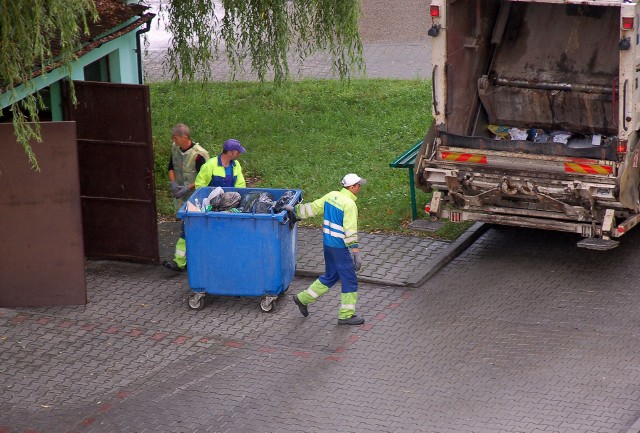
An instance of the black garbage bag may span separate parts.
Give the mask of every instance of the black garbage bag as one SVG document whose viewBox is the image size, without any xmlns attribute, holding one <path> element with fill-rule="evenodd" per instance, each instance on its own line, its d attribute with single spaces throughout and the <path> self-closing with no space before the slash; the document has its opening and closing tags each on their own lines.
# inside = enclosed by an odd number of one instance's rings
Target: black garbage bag
<svg viewBox="0 0 640 433">
<path fill-rule="evenodd" d="M 272 208 L 274 205 L 274 198 L 273 194 L 265 192 L 249 192 L 241 200 L 239 208 L 245 213 L 270 213 Z"/>
<path fill-rule="evenodd" d="M 288 204 L 292 201 L 295 196 L 295 191 L 287 190 L 289 191 L 284 192 L 282 196 L 280 198 L 275 204 L 273 208 L 274 213 L 278 213 L 282 211 L 283 210 L 283 206 Z"/>
<path fill-rule="evenodd" d="M 241 195 L 237 192 L 225 192 L 222 194 L 218 195 L 212 199 L 209 203 L 212 211 L 224 211 L 238 206 L 241 200 Z"/>
<path fill-rule="evenodd" d="M 254 207 L 255 208 L 254 213 L 271 213 L 271 209 L 274 207 L 275 203 L 273 194 L 269 193 L 261 193 L 257 201 L 255 202 Z"/>
<path fill-rule="evenodd" d="M 255 202 L 259 198 L 260 194 L 259 192 L 250 192 L 245 194 L 242 198 L 240 202 L 239 209 L 241 209 L 243 212 L 248 213 L 252 212 L 252 208 Z"/>
</svg>

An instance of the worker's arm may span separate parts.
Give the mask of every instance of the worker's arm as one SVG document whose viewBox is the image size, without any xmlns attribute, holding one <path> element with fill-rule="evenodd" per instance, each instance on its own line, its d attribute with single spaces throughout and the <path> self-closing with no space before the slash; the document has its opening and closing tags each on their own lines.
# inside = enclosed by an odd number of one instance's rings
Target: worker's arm
<svg viewBox="0 0 640 433">
<path fill-rule="evenodd" d="M 324 211 L 324 205 L 330 193 L 329 193 L 324 196 L 310 203 L 302 203 L 295 206 L 295 210 L 298 216 L 303 219 L 309 218 L 318 215 L 323 215 Z"/>
<path fill-rule="evenodd" d="M 203 164 L 198 173 L 195 180 L 194 184 L 196 190 L 203 187 L 208 186 L 211 181 L 213 174 L 213 166 L 210 162 L 215 160 L 210 159 L 207 163 Z"/>
<path fill-rule="evenodd" d="M 358 210 L 356 205 L 357 204 L 353 203 L 345 207 L 344 212 L 343 224 L 344 234 L 344 241 L 346 246 L 351 249 L 351 251 L 355 253 L 360 251 L 359 250 L 357 228 Z"/>
<path fill-rule="evenodd" d="M 236 164 L 234 168 L 234 174 L 236 177 L 234 187 L 241 188 L 246 188 L 246 182 L 242 172 L 242 169 L 240 163 L 236 160 L 235 162 Z"/>
</svg>

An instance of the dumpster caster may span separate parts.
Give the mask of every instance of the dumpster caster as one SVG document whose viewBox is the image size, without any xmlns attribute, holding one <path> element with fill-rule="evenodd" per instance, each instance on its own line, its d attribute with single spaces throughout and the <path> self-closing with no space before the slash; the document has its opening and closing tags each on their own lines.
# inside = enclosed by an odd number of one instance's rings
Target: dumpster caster
<svg viewBox="0 0 640 433">
<path fill-rule="evenodd" d="M 271 312 L 273 311 L 275 306 L 275 302 L 274 302 L 277 298 L 277 296 L 266 296 L 261 299 L 260 304 L 260 308 L 261 308 L 263 312 Z"/>
<path fill-rule="evenodd" d="M 196 310 L 200 310 L 204 308 L 205 301 L 204 296 L 205 298 L 205 293 L 194 293 L 188 300 L 188 304 L 190 308 Z"/>
</svg>

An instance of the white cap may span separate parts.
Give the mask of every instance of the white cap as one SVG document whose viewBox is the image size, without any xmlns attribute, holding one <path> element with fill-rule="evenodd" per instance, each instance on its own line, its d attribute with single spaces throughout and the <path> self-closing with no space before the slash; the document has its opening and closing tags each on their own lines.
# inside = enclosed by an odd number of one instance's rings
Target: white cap
<svg viewBox="0 0 640 433">
<path fill-rule="evenodd" d="M 341 182 L 341 183 L 344 187 L 348 187 L 360 183 L 358 184 L 363 185 L 367 183 L 366 179 L 364 179 L 353 173 L 348 173 L 350 174 L 345 175 Z"/>
</svg>

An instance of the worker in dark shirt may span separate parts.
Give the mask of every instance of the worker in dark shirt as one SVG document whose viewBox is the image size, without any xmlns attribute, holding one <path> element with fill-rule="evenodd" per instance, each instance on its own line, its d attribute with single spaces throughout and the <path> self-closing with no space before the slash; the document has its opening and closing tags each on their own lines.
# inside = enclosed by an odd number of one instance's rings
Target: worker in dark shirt
<svg viewBox="0 0 640 433">
<path fill-rule="evenodd" d="M 183 124 L 177 124 L 172 130 L 172 139 L 171 154 L 168 169 L 168 175 L 171 187 L 171 191 L 174 198 L 174 207 L 176 211 L 179 210 L 183 203 L 188 199 L 195 187 L 195 179 L 200 169 L 209 158 L 208 152 L 201 146 L 191 140 L 190 131 L 187 125 Z M 183 271 L 186 266 L 186 242 L 184 236 L 184 227 L 182 233 L 176 244 L 174 258 L 172 261 L 166 261 L 162 264 L 168 268 L 175 271 Z"/>
</svg>

